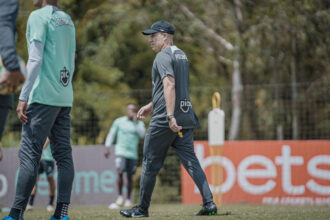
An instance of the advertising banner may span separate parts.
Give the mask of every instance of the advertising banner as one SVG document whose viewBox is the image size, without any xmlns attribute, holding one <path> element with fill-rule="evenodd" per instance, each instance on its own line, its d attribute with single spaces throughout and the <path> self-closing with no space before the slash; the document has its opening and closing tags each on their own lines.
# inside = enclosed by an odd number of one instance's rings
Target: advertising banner
<svg viewBox="0 0 330 220">
<path fill-rule="evenodd" d="M 241 203 L 278 204 L 289 204 L 330 205 L 330 141 L 326 140 L 317 140 L 313 141 L 229 141 L 225 142 L 223 156 L 210 156 L 208 141 L 195 141 L 195 151 L 203 169 L 206 173 L 209 183 L 211 183 L 211 165 L 216 163 L 217 172 L 223 174 L 222 183 L 214 186 L 210 184 L 212 193 L 222 193 L 222 203 L 226 204 L 231 203 Z M 181 166 L 182 174 L 182 202 L 188 204 L 202 204 L 200 193 L 187 172 Z"/>
<path fill-rule="evenodd" d="M 113 150 L 107 160 L 104 156 L 104 146 L 88 146 L 84 147 L 73 147 L 73 156 L 75 168 L 75 176 L 73 186 L 71 203 L 74 205 L 107 205 L 116 200 L 117 196 L 117 176 L 115 166 L 115 158 Z M 0 164 L 0 207 L 11 207 L 15 193 L 15 183 L 17 178 L 19 161 L 18 163 L 17 149 L 2 149 L 4 157 Z M 38 184 L 37 194 L 35 198 L 35 205 L 38 206 L 42 205 L 45 206 L 48 204 L 49 196 L 49 186 L 45 174 L 40 176 Z M 57 176 L 57 170 L 54 176 L 56 182 Z"/>
</svg>

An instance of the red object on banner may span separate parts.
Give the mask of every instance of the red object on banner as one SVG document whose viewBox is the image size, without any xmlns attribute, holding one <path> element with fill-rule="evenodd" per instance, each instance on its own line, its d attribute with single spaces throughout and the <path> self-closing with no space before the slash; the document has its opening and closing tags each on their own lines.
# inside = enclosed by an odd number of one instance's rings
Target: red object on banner
<svg viewBox="0 0 330 220">
<path fill-rule="evenodd" d="M 271 204 L 303 204 L 318 205 L 330 204 L 330 141 L 326 140 L 312 140 L 310 141 L 229 141 L 225 142 L 223 156 L 218 156 L 210 157 L 209 147 L 207 141 L 195 141 L 195 152 L 209 181 L 211 176 L 211 163 L 219 164 L 218 169 L 223 169 L 223 184 L 220 186 L 210 186 L 212 191 L 216 193 L 222 192 L 222 204 L 247 202 L 248 203 Z M 181 165 L 182 176 L 182 202 L 186 204 L 203 204 L 199 191 L 188 174 Z"/>
</svg>

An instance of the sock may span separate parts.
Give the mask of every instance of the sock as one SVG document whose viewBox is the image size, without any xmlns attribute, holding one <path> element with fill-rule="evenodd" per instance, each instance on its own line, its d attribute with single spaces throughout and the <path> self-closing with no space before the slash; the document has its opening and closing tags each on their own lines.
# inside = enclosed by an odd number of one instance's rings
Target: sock
<svg viewBox="0 0 330 220">
<path fill-rule="evenodd" d="M 21 216 L 22 218 L 23 213 L 20 209 L 12 208 L 11 208 L 9 216 L 15 219 L 15 220 L 19 220 L 20 218 Z"/>
<path fill-rule="evenodd" d="M 49 203 L 49 205 L 53 206 L 54 196 L 50 196 Z"/>
<path fill-rule="evenodd" d="M 30 198 L 29 203 L 32 207 L 33 206 L 35 195 L 31 195 Z"/>
<path fill-rule="evenodd" d="M 68 215 L 68 210 L 69 204 L 67 203 L 57 203 L 56 209 L 54 214 L 54 218 L 59 219 L 60 219 Z"/>
</svg>

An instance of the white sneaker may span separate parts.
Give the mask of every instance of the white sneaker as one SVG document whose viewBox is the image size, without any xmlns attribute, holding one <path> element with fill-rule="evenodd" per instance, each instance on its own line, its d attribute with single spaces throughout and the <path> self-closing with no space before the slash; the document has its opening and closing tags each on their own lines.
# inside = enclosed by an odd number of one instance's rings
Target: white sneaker
<svg viewBox="0 0 330 220">
<path fill-rule="evenodd" d="M 33 205 L 32 207 L 29 203 L 26 207 L 26 211 L 31 211 L 33 209 Z"/>
<path fill-rule="evenodd" d="M 110 209 L 120 209 L 120 206 L 118 204 L 114 203 L 111 204 L 107 207 Z"/>
<path fill-rule="evenodd" d="M 124 200 L 122 196 L 118 196 L 118 197 L 115 203 L 119 206 L 122 206 L 124 204 Z"/>
<path fill-rule="evenodd" d="M 52 205 L 48 205 L 46 208 L 48 212 L 53 212 L 54 211 L 54 207 Z"/>
<path fill-rule="evenodd" d="M 124 204 L 124 207 L 131 207 L 133 205 L 131 201 L 130 200 L 126 200 Z"/>
</svg>

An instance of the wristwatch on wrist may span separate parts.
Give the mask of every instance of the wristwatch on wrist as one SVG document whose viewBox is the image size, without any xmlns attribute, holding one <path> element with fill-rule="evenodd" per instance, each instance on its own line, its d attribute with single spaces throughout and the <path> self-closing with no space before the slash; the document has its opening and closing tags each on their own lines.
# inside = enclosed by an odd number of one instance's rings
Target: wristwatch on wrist
<svg viewBox="0 0 330 220">
<path fill-rule="evenodd" d="M 173 118 L 175 118 L 174 115 L 167 115 L 166 117 L 167 121 L 169 121 Z"/>
</svg>

